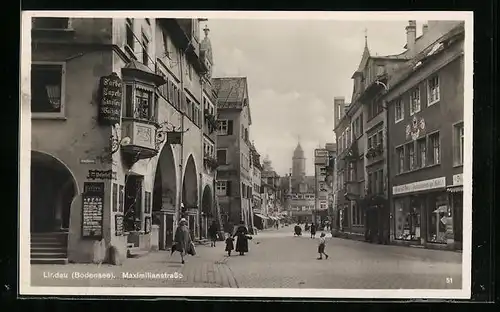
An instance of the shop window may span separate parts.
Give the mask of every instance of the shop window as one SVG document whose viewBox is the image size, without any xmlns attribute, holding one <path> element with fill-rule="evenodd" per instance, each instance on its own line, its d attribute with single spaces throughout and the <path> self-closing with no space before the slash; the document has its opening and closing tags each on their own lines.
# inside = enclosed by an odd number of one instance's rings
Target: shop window
<svg viewBox="0 0 500 312">
<path fill-rule="evenodd" d="M 394 200 L 395 214 L 395 239 L 402 240 L 416 241 L 420 240 L 421 235 L 420 231 L 420 227 L 421 205 L 419 201 L 413 199 L 408 202 L 405 198 Z"/>
<path fill-rule="evenodd" d="M 65 63 L 33 63 L 31 67 L 31 112 L 33 113 L 33 117 L 63 117 L 64 111 L 64 89 Z"/>
<path fill-rule="evenodd" d="M 138 119 L 156 121 L 157 97 L 153 91 L 153 88 L 137 87 L 133 84 L 129 83 L 125 85 L 125 117 L 128 117 Z"/>
<path fill-rule="evenodd" d="M 438 196 L 430 196 L 429 200 L 428 213 L 427 211 L 428 219 L 428 232 L 427 241 L 433 243 L 446 243 L 447 239 L 447 228 L 446 224 L 452 222 L 452 215 L 451 210 L 447 203 L 448 203 L 446 195 L 440 195 Z M 451 238 L 454 233 L 450 233 Z"/>
</svg>

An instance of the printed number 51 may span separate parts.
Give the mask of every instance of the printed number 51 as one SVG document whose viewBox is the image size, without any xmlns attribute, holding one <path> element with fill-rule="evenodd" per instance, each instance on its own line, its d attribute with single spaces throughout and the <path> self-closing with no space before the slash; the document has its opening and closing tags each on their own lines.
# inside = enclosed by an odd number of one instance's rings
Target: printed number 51
<svg viewBox="0 0 500 312">
<path fill-rule="evenodd" d="M 449 284 L 453 283 L 453 278 L 449 277 L 446 278 L 446 283 Z"/>
</svg>

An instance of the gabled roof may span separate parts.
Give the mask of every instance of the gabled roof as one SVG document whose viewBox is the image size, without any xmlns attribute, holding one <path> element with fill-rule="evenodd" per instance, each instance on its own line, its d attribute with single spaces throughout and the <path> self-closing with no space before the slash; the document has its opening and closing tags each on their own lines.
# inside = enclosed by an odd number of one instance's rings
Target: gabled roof
<svg viewBox="0 0 500 312">
<path fill-rule="evenodd" d="M 214 89 L 217 95 L 217 109 L 231 108 L 242 109 L 247 106 L 249 113 L 249 121 L 251 125 L 251 118 L 248 95 L 248 88 L 247 77 L 222 77 L 218 78 L 214 78 L 212 79 Z"/>
</svg>

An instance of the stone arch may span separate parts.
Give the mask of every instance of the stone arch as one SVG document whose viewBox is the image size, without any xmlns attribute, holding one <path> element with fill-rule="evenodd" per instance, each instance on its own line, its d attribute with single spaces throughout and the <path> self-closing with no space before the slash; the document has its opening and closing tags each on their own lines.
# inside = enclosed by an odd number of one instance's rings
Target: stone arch
<svg viewBox="0 0 500 312">
<path fill-rule="evenodd" d="M 215 216 L 214 206 L 213 199 L 213 195 L 211 187 L 208 185 L 206 185 L 203 190 L 202 196 L 201 209 L 204 215 L 205 215 L 209 218 L 214 218 Z"/>
<path fill-rule="evenodd" d="M 71 205 L 74 199 L 79 193 L 79 189 L 77 181 L 74 175 L 67 165 L 59 159 L 52 155 L 47 153 L 33 150 L 31 153 L 31 193 L 30 216 L 31 232 L 44 232 L 67 231 L 70 225 Z"/>
<path fill-rule="evenodd" d="M 156 165 L 153 193 L 153 211 L 160 211 L 162 208 L 168 210 L 174 210 L 176 205 L 177 193 L 177 169 L 173 150 L 170 144 L 165 144 L 162 149 L 158 157 L 157 166 Z"/>
<path fill-rule="evenodd" d="M 198 174 L 195 161 L 193 155 L 189 155 L 184 170 L 182 186 L 182 203 L 186 209 L 198 208 Z"/>
</svg>

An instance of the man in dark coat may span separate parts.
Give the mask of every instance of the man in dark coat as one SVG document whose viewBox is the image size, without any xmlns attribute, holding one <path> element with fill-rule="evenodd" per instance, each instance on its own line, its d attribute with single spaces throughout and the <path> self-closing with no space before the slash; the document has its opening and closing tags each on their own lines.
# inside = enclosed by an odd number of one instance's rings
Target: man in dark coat
<svg viewBox="0 0 500 312">
<path fill-rule="evenodd" d="M 241 254 L 239 255 L 244 255 L 245 252 L 248 252 L 248 230 L 244 223 L 243 219 L 237 228 L 235 233 L 232 237 L 237 237 L 236 247 L 235 250 Z"/>
<path fill-rule="evenodd" d="M 312 223 L 310 229 L 311 238 L 315 238 L 316 232 L 316 224 L 314 223 Z"/>
<path fill-rule="evenodd" d="M 216 245 L 218 229 L 217 225 L 215 220 L 214 220 L 208 230 L 208 234 L 210 238 L 211 242 L 211 247 L 215 247 Z"/>
</svg>

